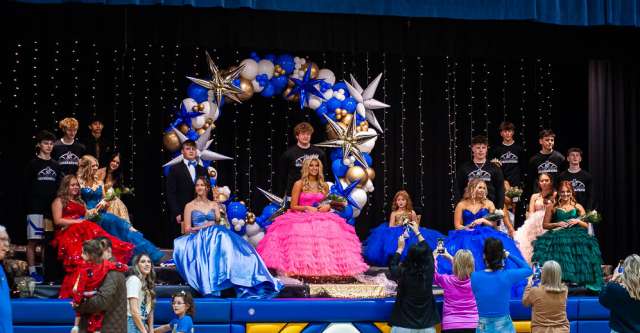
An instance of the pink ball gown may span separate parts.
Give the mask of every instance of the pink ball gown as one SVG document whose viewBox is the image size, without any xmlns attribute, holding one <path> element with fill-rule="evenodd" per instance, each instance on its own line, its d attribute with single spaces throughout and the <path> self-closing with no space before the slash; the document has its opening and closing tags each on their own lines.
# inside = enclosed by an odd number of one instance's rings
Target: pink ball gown
<svg viewBox="0 0 640 333">
<path fill-rule="evenodd" d="M 344 219 L 331 212 L 298 212 L 290 211 L 278 217 L 268 229 L 266 234 L 257 247 L 258 252 L 268 267 L 279 271 L 290 276 L 325 277 L 343 277 L 352 276 L 365 272 L 368 268 L 363 259 L 361 251 L 361 244 L 352 225 L 347 224 Z M 303 206 L 311 206 L 325 198 L 324 194 L 317 192 L 301 192 L 298 203 Z"/>
<path fill-rule="evenodd" d="M 543 228 L 543 222 L 545 211 L 544 199 L 537 195 L 535 195 L 534 202 L 534 213 L 530 214 L 521 227 L 517 229 L 514 235 L 514 239 L 524 258 L 530 264 L 533 253 L 533 243 L 538 237 L 547 231 Z"/>
</svg>

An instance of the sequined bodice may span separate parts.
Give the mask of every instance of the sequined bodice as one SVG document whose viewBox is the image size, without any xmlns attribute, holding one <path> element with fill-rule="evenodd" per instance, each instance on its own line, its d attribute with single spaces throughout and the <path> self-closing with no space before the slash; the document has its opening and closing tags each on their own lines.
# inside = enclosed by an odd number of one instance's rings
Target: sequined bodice
<svg viewBox="0 0 640 333">
<path fill-rule="evenodd" d="M 320 192 L 301 192 L 297 203 L 301 206 L 312 206 L 316 203 L 320 202 L 321 201 L 325 198 L 324 194 Z"/>
<path fill-rule="evenodd" d="M 83 218 L 86 212 L 86 208 L 81 204 L 73 201 L 69 201 L 65 207 L 63 207 L 62 213 L 62 217 L 64 218 L 73 219 Z"/>
<path fill-rule="evenodd" d="M 402 223 L 402 222 L 405 218 L 409 218 L 409 214 L 405 212 L 396 215 L 395 218 L 396 225 L 398 225 Z"/>
<path fill-rule="evenodd" d="M 562 209 L 558 208 L 556 208 L 554 214 L 554 220 L 557 221 L 567 221 L 578 217 L 577 212 L 578 211 L 574 208 L 570 210 L 566 211 Z"/>
<path fill-rule="evenodd" d="M 84 200 L 88 209 L 94 209 L 103 197 L 102 185 L 98 185 L 95 189 L 88 187 L 83 187 L 80 191 L 82 199 Z"/>
<path fill-rule="evenodd" d="M 191 214 L 192 224 L 195 227 L 202 225 L 209 221 L 215 221 L 215 214 L 213 210 L 211 210 L 207 213 L 197 210 L 193 210 Z"/>
<path fill-rule="evenodd" d="M 490 212 L 487 208 L 482 208 L 475 213 L 475 214 L 470 211 L 471 210 L 464 209 L 462 213 L 463 223 L 464 227 L 465 226 L 471 223 L 475 220 L 479 218 L 481 218 L 485 216 Z"/>
</svg>

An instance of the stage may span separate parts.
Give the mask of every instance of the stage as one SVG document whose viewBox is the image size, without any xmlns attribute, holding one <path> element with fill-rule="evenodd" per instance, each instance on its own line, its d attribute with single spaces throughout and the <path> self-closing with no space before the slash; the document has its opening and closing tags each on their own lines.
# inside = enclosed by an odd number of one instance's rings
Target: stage
<svg viewBox="0 0 640 333">
<path fill-rule="evenodd" d="M 332 332 L 351 333 L 360 332 L 364 333 L 389 332 L 390 328 L 387 324 L 394 300 L 390 298 L 376 299 L 281 298 L 269 300 L 251 300 L 208 298 L 197 298 L 195 320 L 197 333 L 273 333 L 277 332 L 290 333 Z M 12 300 L 14 328 L 16 333 L 67 333 L 71 328 L 74 314 L 67 300 L 29 298 Z M 573 296 L 567 300 L 567 313 L 572 333 L 592 333 L 609 332 L 608 324 L 609 312 L 599 304 L 597 297 Z M 511 315 L 516 325 L 517 332 L 530 332 L 530 309 L 523 307 L 519 300 L 513 299 L 511 303 Z M 172 317 L 169 298 L 159 298 L 155 312 L 155 325 L 167 323 Z M 438 296 L 437 300 L 440 311 L 442 306 L 442 298 Z"/>
</svg>

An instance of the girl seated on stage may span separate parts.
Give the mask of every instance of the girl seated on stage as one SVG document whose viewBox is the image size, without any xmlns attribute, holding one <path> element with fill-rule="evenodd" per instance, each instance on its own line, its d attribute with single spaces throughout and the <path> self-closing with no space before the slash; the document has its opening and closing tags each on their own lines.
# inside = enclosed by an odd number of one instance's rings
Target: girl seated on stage
<svg viewBox="0 0 640 333">
<path fill-rule="evenodd" d="M 408 226 L 404 224 L 412 220 L 418 222 L 416 214 L 412 206 L 412 202 L 409 195 L 406 191 L 402 190 L 396 193 L 393 200 L 392 205 L 393 210 L 390 215 L 388 223 L 384 223 L 372 230 L 370 235 L 365 242 L 364 256 L 369 263 L 376 266 L 387 266 L 390 259 L 396 251 L 398 236 L 405 234 L 407 245 L 401 255 L 401 261 L 406 258 L 407 252 L 411 245 L 416 244 L 418 240 L 414 233 L 408 231 Z M 436 248 L 439 237 L 444 239 L 444 235 L 437 231 L 425 228 L 420 228 L 420 232 L 431 248 Z"/>
<path fill-rule="evenodd" d="M 573 188 L 570 181 L 563 181 L 559 183 L 558 192 L 559 200 L 553 205 L 548 205 L 545 213 L 543 227 L 549 231 L 538 237 L 534 245 L 533 261 L 540 262 L 545 262 L 549 260 L 556 260 L 562 268 L 564 281 L 584 286 L 592 290 L 600 290 L 603 282 L 601 266 L 602 262 L 600 249 L 596 238 L 588 234 L 588 223 L 580 220 L 579 217 L 585 214 L 584 208 L 575 201 Z"/>
<path fill-rule="evenodd" d="M 361 244 L 352 225 L 347 224 L 345 220 L 332 212 L 329 205 L 318 205 L 326 196 L 329 190 L 328 186 L 324 181 L 321 161 L 317 158 L 306 158 L 303 163 L 300 180 L 296 181 L 293 186 L 290 210 L 286 213 L 276 218 L 267 231 L 265 236 L 258 245 L 257 249 L 268 267 L 275 269 L 285 275 L 299 277 L 349 277 L 365 272 L 368 268 L 362 257 L 361 250 Z"/>
<path fill-rule="evenodd" d="M 480 271 L 486 268 L 485 262 L 483 258 L 484 241 L 491 237 L 500 240 L 506 250 L 511 253 L 511 257 L 505 259 L 505 267 L 506 269 L 519 267 L 513 258 L 516 257 L 524 261 L 514 241 L 506 234 L 495 229 L 495 222 L 489 220 L 484 217 L 495 211 L 494 203 L 486 198 L 487 192 L 487 188 L 485 182 L 479 179 L 471 179 L 466 188 L 463 198 L 457 205 L 454 212 L 454 226 L 456 230 L 450 231 L 445 243 L 446 250 L 453 255 L 460 249 L 465 249 L 471 251 L 474 257 L 476 266 L 475 267 L 476 271 Z M 452 271 L 451 263 L 443 258 L 438 258 L 438 272 L 451 275 Z M 527 281 L 523 280 L 514 291 L 514 295 L 521 296 Z"/>
</svg>

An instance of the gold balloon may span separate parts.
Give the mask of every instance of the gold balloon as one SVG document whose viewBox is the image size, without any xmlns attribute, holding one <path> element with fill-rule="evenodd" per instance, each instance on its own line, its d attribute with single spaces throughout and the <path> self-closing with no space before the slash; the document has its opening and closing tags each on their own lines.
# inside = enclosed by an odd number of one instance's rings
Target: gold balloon
<svg viewBox="0 0 640 333">
<path fill-rule="evenodd" d="M 340 118 L 341 123 L 346 124 L 344 125 L 349 126 L 353 120 L 353 115 L 348 113 L 344 115 L 342 115 L 341 120 Z"/>
<path fill-rule="evenodd" d="M 190 129 L 188 125 L 184 123 L 182 124 L 178 127 L 178 130 L 184 134 L 186 134 L 189 130 Z"/>
<path fill-rule="evenodd" d="M 240 89 L 244 92 L 241 94 L 237 94 L 236 96 L 239 100 L 244 102 L 248 100 L 253 96 L 254 92 L 253 86 L 250 80 L 241 77 L 240 82 Z"/>
<path fill-rule="evenodd" d="M 206 129 L 202 128 L 198 129 L 197 128 L 196 133 L 199 135 L 201 135 L 205 133 L 206 131 Z"/>
<path fill-rule="evenodd" d="M 212 178 L 216 179 L 217 177 L 217 170 L 215 168 L 211 167 L 208 170 L 208 174 L 210 178 Z"/>
<path fill-rule="evenodd" d="M 351 183 L 355 181 L 359 181 L 358 186 L 359 187 L 366 185 L 368 178 L 367 171 L 366 173 L 365 169 L 359 166 L 351 166 L 347 171 L 345 175 L 345 177 L 348 181 L 348 183 Z"/>
<path fill-rule="evenodd" d="M 349 114 L 347 110 L 345 109 L 338 109 L 340 110 L 340 114 L 343 116 L 347 116 L 345 115 Z"/>
<path fill-rule="evenodd" d="M 310 77 L 314 79 L 316 79 L 319 73 L 319 68 L 317 64 L 313 62 L 308 62 L 303 65 L 302 64 L 301 71 L 302 69 L 305 73 L 309 66 L 311 66 Z"/>
<path fill-rule="evenodd" d="M 369 180 L 373 181 L 375 178 L 375 171 L 374 169 L 369 167 L 369 168 L 366 169 L 366 172 Z"/>
<path fill-rule="evenodd" d="M 205 123 L 210 125 L 214 123 L 214 122 L 213 118 L 206 118 Z"/>
<path fill-rule="evenodd" d="M 332 129 L 328 123 L 326 127 L 326 131 L 327 139 L 329 140 L 333 140 L 337 138 L 338 137 L 337 135 Z M 347 129 L 347 126 L 345 124 L 341 123 L 336 123 L 345 130 Z"/>
<path fill-rule="evenodd" d="M 254 213 L 250 212 L 249 211 L 246 215 L 246 219 L 245 219 L 247 224 L 254 224 L 255 222 L 256 217 Z"/>
<path fill-rule="evenodd" d="M 286 100 L 295 102 L 299 101 L 299 95 L 296 95 L 288 96 L 292 89 L 292 87 L 289 87 L 285 89 L 283 93 L 283 96 Z"/>
<path fill-rule="evenodd" d="M 205 123 L 202 128 L 202 129 L 206 129 L 205 130 L 209 128 L 210 126 L 210 124 L 205 122 Z"/>
<path fill-rule="evenodd" d="M 170 151 L 172 152 L 178 150 L 180 147 L 180 141 L 177 135 L 174 131 L 169 131 L 164 134 L 163 139 L 163 143 L 165 147 L 166 148 Z"/>
</svg>

